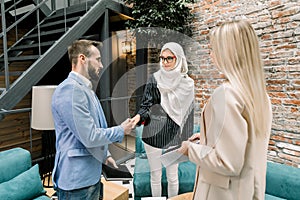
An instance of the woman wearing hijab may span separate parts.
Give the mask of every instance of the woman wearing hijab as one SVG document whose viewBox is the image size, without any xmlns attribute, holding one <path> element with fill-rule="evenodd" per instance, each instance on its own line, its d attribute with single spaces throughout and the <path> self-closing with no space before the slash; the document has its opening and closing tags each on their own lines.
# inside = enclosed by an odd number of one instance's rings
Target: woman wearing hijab
<svg viewBox="0 0 300 200">
<path fill-rule="evenodd" d="M 188 70 L 186 58 L 182 47 L 178 44 L 174 42 L 169 42 L 162 47 L 160 55 L 160 69 L 149 77 L 144 93 L 140 108 L 135 117 L 132 118 L 137 125 L 144 124 L 142 139 L 144 143 L 145 150 L 148 158 L 151 173 L 151 189 L 153 197 L 160 197 L 162 192 L 161 183 L 162 169 L 162 165 L 160 161 L 160 156 L 164 150 L 180 144 L 191 136 L 193 132 L 194 104 L 194 82 L 187 74 Z M 178 164 L 174 164 L 166 167 L 166 172 L 168 184 L 168 198 L 178 194 L 179 187 L 178 178 Z"/>
<path fill-rule="evenodd" d="M 201 119 L 201 129 L 200 134 L 196 134 L 191 137 L 189 141 L 184 141 L 179 151 L 188 156 L 191 161 L 197 164 L 197 169 L 193 200 L 220 200 L 264 200 L 266 177 L 267 153 L 272 121 L 272 110 L 270 101 L 267 94 L 264 74 L 257 35 L 249 22 L 241 20 L 225 22 L 211 32 L 211 43 L 212 51 L 211 56 L 218 69 L 225 75 L 227 81 L 217 88 L 212 95 L 202 112 Z M 200 139 L 200 145 L 191 141 Z"/>
</svg>

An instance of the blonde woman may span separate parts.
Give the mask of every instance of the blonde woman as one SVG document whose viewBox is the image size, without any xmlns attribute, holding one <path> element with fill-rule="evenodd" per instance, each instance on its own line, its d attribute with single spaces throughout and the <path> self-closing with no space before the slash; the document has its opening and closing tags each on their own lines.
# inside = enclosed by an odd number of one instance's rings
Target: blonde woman
<svg viewBox="0 0 300 200">
<path fill-rule="evenodd" d="M 271 104 L 266 91 L 264 73 L 259 48 L 258 39 L 250 23 L 246 21 L 230 21 L 222 24 L 214 30 L 211 35 L 212 58 L 217 67 L 226 77 L 227 81 L 215 90 L 207 104 L 203 110 L 201 121 L 201 133 L 190 138 L 189 141 L 184 141 L 179 151 L 187 155 L 191 161 L 197 164 L 198 168 L 194 190 L 193 199 L 198 200 L 251 200 L 256 199 L 263 200 L 265 191 L 267 152 L 271 128 L 272 116 Z M 200 144 L 193 142 L 195 140 L 199 140 Z"/>
</svg>

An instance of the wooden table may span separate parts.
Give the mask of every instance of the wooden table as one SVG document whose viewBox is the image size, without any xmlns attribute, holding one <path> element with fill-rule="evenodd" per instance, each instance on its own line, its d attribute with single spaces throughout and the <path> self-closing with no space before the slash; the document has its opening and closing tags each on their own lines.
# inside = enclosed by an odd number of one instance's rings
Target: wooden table
<svg viewBox="0 0 300 200">
<path fill-rule="evenodd" d="M 168 200 L 192 200 L 193 194 L 193 192 L 188 192 L 190 193 L 186 193 L 176 196 L 172 197 Z"/>
<path fill-rule="evenodd" d="M 103 196 L 103 200 L 128 200 L 129 198 L 129 189 L 121 185 L 114 183 L 112 182 L 114 181 L 106 181 L 105 178 L 102 178 L 101 181 L 103 184 L 104 189 Z"/>
</svg>

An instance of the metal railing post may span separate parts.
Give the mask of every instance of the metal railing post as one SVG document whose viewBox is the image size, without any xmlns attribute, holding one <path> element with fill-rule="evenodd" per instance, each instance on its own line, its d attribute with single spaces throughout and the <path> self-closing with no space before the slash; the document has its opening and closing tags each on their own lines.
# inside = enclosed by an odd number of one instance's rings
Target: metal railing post
<svg viewBox="0 0 300 200">
<path fill-rule="evenodd" d="M 9 79 L 9 73 L 8 62 L 7 45 L 7 40 L 6 27 L 5 10 L 5 2 L 3 1 L 1 1 L 1 12 L 2 22 L 3 40 L 3 51 L 4 59 L 5 77 L 5 82 L 6 90 L 8 90 L 10 86 Z"/>
<path fill-rule="evenodd" d="M 39 56 L 41 56 L 41 39 L 40 26 L 39 11 L 39 9 L 37 9 L 37 22 L 38 36 L 38 44 Z M 38 2 L 39 5 L 40 1 L 40 0 Z"/>
<path fill-rule="evenodd" d="M 17 10 L 16 5 L 16 4 L 15 0 L 14 1 L 14 13 L 15 23 L 17 20 L 16 8 Z M 18 29 L 16 24 L 15 33 L 16 37 L 15 35 L 16 41 L 18 41 Z"/>
<path fill-rule="evenodd" d="M 66 1 L 64 0 L 64 22 L 65 28 L 65 32 L 67 32 L 67 22 L 65 21 L 67 21 L 66 17 L 67 19 L 66 6 Z"/>
<path fill-rule="evenodd" d="M 56 10 L 56 0 L 51 0 L 51 7 L 52 11 Z"/>
</svg>

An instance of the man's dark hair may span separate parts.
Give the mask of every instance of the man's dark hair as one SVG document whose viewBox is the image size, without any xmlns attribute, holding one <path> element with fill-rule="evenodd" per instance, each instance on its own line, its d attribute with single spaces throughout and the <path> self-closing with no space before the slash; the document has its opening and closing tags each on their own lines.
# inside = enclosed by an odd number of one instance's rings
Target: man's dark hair
<svg viewBox="0 0 300 200">
<path fill-rule="evenodd" d="M 102 43 L 98 41 L 91 40 L 87 40 L 81 39 L 83 40 L 76 40 L 68 47 L 68 51 L 69 59 L 71 63 L 77 64 L 77 58 L 79 54 L 82 54 L 86 56 L 86 57 L 90 57 L 91 55 L 90 47 L 93 46 L 97 47 L 100 51 L 101 46 L 102 48 Z"/>
</svg>

